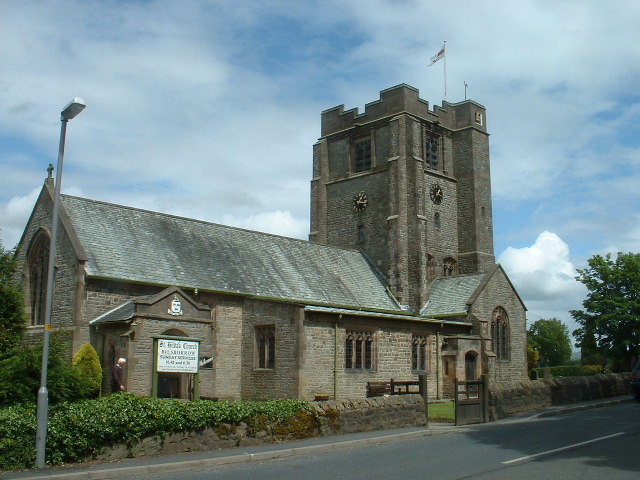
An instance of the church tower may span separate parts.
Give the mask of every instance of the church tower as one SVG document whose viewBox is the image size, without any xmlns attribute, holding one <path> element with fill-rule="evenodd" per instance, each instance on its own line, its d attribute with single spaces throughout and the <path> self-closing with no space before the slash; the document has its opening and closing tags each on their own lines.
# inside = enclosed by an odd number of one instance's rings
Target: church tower
<svg viewBox="0 0 640 480">
<path fill-rule="evenodd" d="M 430 111 L 428 102 L 420 99 L 418 89 L 403 84 L 380 92 L 379 100 L 366 105 L 364 114 L 357 109 L 345 110 L 343 105 L 322 112 L 321 135 L 313 150 L 313 178 L 311 182 L 311 224 L 310 241 L 364 251 L 387 278 L 392 292 L 401 303 L 417 311 L 428 301 L 430 283 L 437 277 L 486 272 L 494 263 L 488 134 L 486 128 L 485 108 L 472 101 L 447 103 Z"/>
</svg>

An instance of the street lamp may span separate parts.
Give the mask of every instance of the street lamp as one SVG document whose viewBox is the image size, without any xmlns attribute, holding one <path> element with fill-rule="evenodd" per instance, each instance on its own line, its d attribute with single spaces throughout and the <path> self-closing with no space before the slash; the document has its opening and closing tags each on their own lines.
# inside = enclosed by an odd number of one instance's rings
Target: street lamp
<svg viewBox="0 0 640 480">
<path fill-rule="evenodd" d="M 60 193 L 67 122 L 77 116 L 86 106 L 81 98 L 76 97 L 61 111 L 61 128 L 55 185 L 54 198 L 51 226 L 51 236 L 49 253 L 46 297 L 41 376 L 40 387 L 38 391 L 37 412 L 36 459 L 37 468 L 45 467 L 45 456 L 46 438 L 48 426 L 48 400 L 47 379 L 52 306 L 55 262 L 60 198 Z"/>
</svg>

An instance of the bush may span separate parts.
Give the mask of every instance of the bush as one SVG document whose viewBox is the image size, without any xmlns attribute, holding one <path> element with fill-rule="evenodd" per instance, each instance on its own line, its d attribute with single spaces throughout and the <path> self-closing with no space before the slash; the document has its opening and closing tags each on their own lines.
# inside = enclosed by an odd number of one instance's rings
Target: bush
<svg viewBox="0 0 640 480">
<path fill-rule="evenodd" d="M 119 393 L 95 399 L 76 402 L 63 402 L 50 408 L 46 461 L 50 464 L 82 461 L 106 447 L 121 443 L 132 446 L 146 436 L 157 435 L 163 437 L 171 433 L 197 431 L 226 424 L 236 425 L 241 422 L 250 423 L 252 418 L 260 417 L 283 422 L 295 417 L 302 409 L 313 414 L 304 400 L 275 400 L 263 402 L 213 402 L 205 400 L 186 402 L 179 400 L 143 398 L 127 393 Z M 36 427 L 35 406 L 21 407 L 0 408 L 0 437 L 3 454 L 0 458 L 0 469 L 19 469 L 32 467 L 35 460 L 35 435 Z"/>
<path fill-rule="evenodd" d="M 602 366 L 596 365 L 571 365 L 567 366 L 558 366 L 549 368 L 552 377 L 564 377 L 587 376 L 595 375 L 602 373 Z M 538 379 L 544 379 L 544 368 L 535 368 L 530 371 L 530 378 L 534 377 L 533 371 L 537 372 Z"/>
<path fill-rule="evenodd" d="M 103 371 L 97 353 L 92 345 L 87 343 L 83 345 L 73 358 L 72 364 L 79 376 L 89 383 L 93 391 L 93 396 L 97 397 L 101 388 L 103 376 Z"/>
<path fill-rule="evenodd" d="M 12 405 L 36 402 L 41 379 L 42 353 L 42 343 L 31 346 L 22 346 L 18 348 L 14 348 L 6 358 L 0 361 L 0 405 Z M 67 356 L 68 344 L 53 334 L 50 338 L 49 359 L 47 377 L 47 387 L 50 404 L 66 401 L 74 401 L 91 397 L 93 390 L 93 386 L 87 378 L 79 374 L 70 364 Z"/>
</svg>

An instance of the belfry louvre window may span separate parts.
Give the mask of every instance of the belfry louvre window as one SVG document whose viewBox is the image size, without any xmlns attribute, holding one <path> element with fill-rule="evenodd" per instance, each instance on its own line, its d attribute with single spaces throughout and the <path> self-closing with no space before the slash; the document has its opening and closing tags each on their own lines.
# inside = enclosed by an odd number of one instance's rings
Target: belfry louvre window
<svg viewBox="0 0 640 480">
<path fill-rule="evenodd" d="M 434 137 L 427 137 L 425 143 L 425 162 L 428 168 L 435 170 L 439 170 L 438 138 Z"/>
<path fill-rule="evenodd" d="M 498 307 L 493 311 L 491 323 L 491 334 L 493 346 L 493 350 L 498 359 L 507 360 L 510 358 L 510 351 L 509 346 L 510 342 L 509 329 L 509 321 L 507 313 L 504 308 Z"/>
<path fill-rule="evenodd" d="M 373 369 L 373 334 L 370 332 L 347 331 L 345 345 L 345 369 Z"/>
<path fill-rule="evenodd" d="M 414 335 L 412 339 L 412 371 L 427 371 L 427 352 L 428 338 L 425 336 L 416 336 Z"/>
<path fill-rule="evenodd" d="M 256 344 L 256 367 L 262 369 L 275 369 L 275 326 L 270 325 L 268 326 L 259 326 L 255 328 Z"/>
<path fill-rule="evenodd" d="M 371 168 L 371 157 L 372 159 L 371 150 L 371 139 L 367 138 L 355 142 L 354 150 L 355 164 L 355 171 L 360 172 L 368 170 Z"/>
</svg>

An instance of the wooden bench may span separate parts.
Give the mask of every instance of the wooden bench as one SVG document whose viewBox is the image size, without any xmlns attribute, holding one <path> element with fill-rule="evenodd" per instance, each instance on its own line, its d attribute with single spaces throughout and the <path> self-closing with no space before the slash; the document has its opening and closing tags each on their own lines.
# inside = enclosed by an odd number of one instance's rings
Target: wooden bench
<svg viewBox="0 0 640 480">
<path fill-rule="evenodd" d="M 367 382 L 367 397 L 377 397 L 391 394 L 391 386 L 390 382 L 379 381 L 377 382 Z"/>
<path fill-rule="evenodd" d="M 420 394 L 420 381 L 397 381 L 392 379 L 389 381 L 381 381 L 367 382 L 367 397 L 375 397 L 388 395 Z"/>
</svg>

